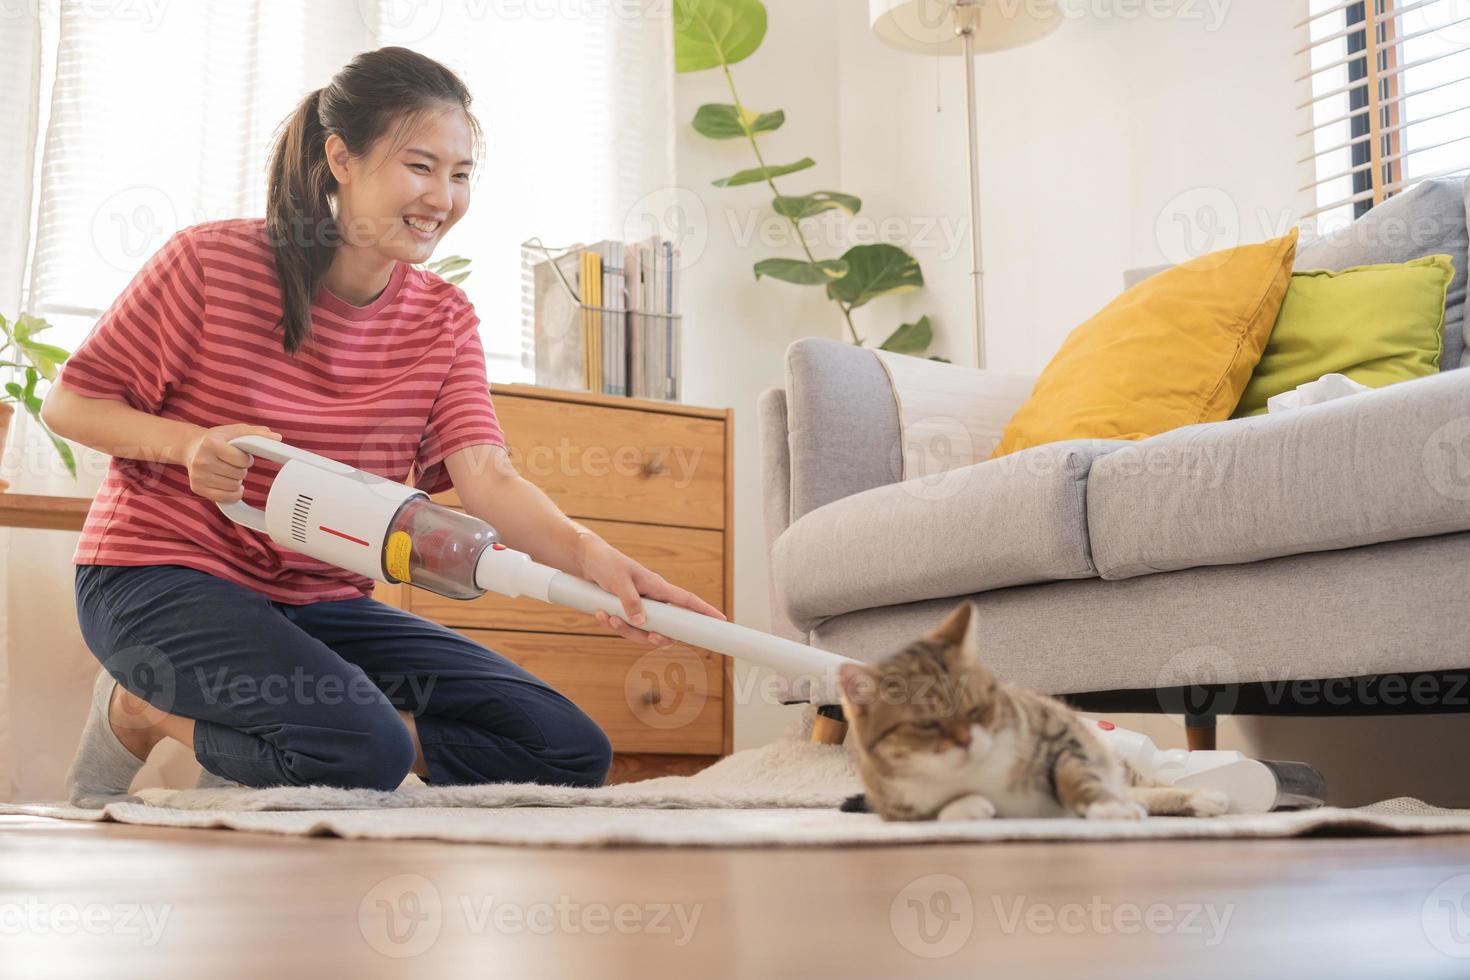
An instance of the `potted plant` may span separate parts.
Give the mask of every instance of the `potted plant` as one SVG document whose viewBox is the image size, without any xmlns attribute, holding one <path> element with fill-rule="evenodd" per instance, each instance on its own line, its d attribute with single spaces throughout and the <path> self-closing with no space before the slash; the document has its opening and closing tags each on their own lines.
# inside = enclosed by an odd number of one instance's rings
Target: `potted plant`
<svg viewBox="0 0 1470 980">
<path fill-rule="evenodd" d="M 75 480 L 77 475 L 75 458 L 67 443 L 52 433 L 41 419 L 40 414 L 44 392 L 37 393 L 38 382 L 44 379 L 48 385 L 55 382 L 59 367 L 70 355 L 70 351 L 36 340 L 34 336 L 52 326 L 43 319 L 23 313 L 12 322 L 0 314 L 0 368 L 23 369 L 24 384 L 12 379 L 4 384 L 4 394 L 0 396 L 0 450 L 4 447 L 16 402 L 26 409 L 51 440 L 58 454 Z M 0 492 L 9 487 L 5 481 L 0 480 Z"/>
<path fill-rule="evenodd" d="M 720 69 L 729 87 L 731 103 L 701 105 L 690 122 L 694 130 L 711 140 L 742 140 L 748 143 L 758 166 L 712 181 L 715 186 L 731 188 L 762 182 L 771 191 L 773 211 L 789 221 L 804 258 L 770 257 L 754 263 L 755 279 L 763 276 L 800 286 L 819 286 L 836 305 L 855 346 L 866 346 L 854 325 L 851 311 L 879 297 L 920 290 L 925 282 L 918 261 L 903 248 L 883 243 L 851 246 L 840 258 L 819 258 L 808 239 L 804 221 L 834 210 L 854 217 L 862 206 L 859 197 L 831 189 L 794 195 L 782 194 L 774 179 L 812 168 L 816 162 L 808 155 L 790 163 L 768 164 L 762 150 L 762 137 L 784 126 L 784 110 L 752 110 L 740 99 L 730 67 L 755 53 L 766 33 L 767 11 L 761 0 L 674 0 L 675 70 L 678 74 Z M 879 349 L 909 355 L 922 355 L 934 339 L 929 317 L 923 314 L 916 322 L 900 324 L 878 345 Z M 947 362 L 947 358 L 929 354 L 930 359 Z"/>
</svg>

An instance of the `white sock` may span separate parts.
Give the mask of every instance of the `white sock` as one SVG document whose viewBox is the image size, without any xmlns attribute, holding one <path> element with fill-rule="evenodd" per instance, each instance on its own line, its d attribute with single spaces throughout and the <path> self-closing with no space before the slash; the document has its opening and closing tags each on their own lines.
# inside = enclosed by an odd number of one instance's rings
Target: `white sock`
<svg viewBox="0 0 1470 980">
<path fill-rule="evenodd" d="M 108 718 L 109 703 L 116 682 L 104 667 L 96 678 L 88 717 L 82 733 L 77 752 L 66 777 L 66 789 L 69 801 L 75 806 L 98 810 L 110 802 L 143 802 L 140 797 L 129 794 L 131 782 L 144 763 L 123 746 L 113 731 Z"/>
</svg>

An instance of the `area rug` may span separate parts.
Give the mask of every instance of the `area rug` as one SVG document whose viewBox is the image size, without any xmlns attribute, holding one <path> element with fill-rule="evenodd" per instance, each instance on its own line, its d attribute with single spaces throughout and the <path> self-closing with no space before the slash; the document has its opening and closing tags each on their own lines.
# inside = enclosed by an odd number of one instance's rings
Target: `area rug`
<svg viewBox="0 0 1470 980">
<path fill-rule="evenodd" d="M 0 813 L 183 828 L 218 828 L 268 834 L 373 839 L 415 839 L 531 846 L 836 846 L 988 841 L 1287 837 L 1314 834 L 1423 834 L 1470 833 L 1470 810 L 1447 810 L 1406 798 L 1360 807 L 1195 819 L 1154 817 L 1141 821 L 1002 819 L 956 822 L 890 823 L 871 814 L 839 812 L 839 803 L 862 788 L 845 748 L 807 743 L 799 730 L 762 747 L 739 751 L 698 773 L 595 788 L 506 783 L 469 786 L 428 786 L 411 778 L 395 791 L 345 790 L 325 786 L 172 790 L 152 787 L 138 792 L 144 803 L 115 803 L 97 811 L 56 804 L 0 804 Z"/>
</svg>

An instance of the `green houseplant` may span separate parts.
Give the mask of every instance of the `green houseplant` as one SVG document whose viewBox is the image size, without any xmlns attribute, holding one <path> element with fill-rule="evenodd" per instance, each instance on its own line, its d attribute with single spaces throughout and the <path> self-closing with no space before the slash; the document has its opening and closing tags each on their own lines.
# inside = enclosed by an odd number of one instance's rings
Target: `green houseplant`
<svg viewBox="0 0 1470 980">
<path fill-rule="evenodd" d="M 5 383 L 4 394 L 0 396 L 0 446 L 4 446 L 5 436 L 14 412 L 14 404 L 20 404 L 33 418 L 50 439 L 74 480 L 77 475 L 76 462 L 70 447 L 46 426 L 40 415 L 44 392 L 37 393 L 38 383 L 43 380 L 50 384 L 55 382 L 59 366 L 70 356 L 70 352 L 62 348 L 36 340 L 36 335 L 52 326 L 43 319 L 22 313 L 13 322 L 0 315 L 0 336 L 4 337 L 0 350 L 0 367 L 23 371 L 23 382 L 12 380 Z"/>
<path fill-rule="evenodd" d="M 788 220 L 805 258 L 767 258 L 754 263 L 755 278 L 768 277 L 800 286 L 820 286 L 838 307 L 855 345 L 866 344 L 853 325 L 851 311 L 879 297 L 915 291 L 924 285 L 918 261 L 904 249 L 890 244 L 856 245 L 834 260 L 816 257 L 800 222 L 834 209 L 856 216 L 862 204 L 858 197 L 835 190 L 819 190 L 799 195 L 784 195 L 777 187 L 774 179 L 812 168 L 816 162 L 808 156 L 789 163 L 768 164 L 759 138 L 780 128 L 785 122 L 784 110 L 755 111 L 742 104 L 730 67 L 756 52 L 766 34 L 767 12 L 761 0 L 674 0 L 675 69 L 681 74 L 720 68 L 728 84 L 733 104 L 705 104 L 697 110 L 691 124 L 698 133 L 713 140 L 747 140 L 758 166 L 712 181 L 716 187 L 733 187 L 764 182 L 773 194 L 772 209 Z M 878 345 L 880 349 L 911 355 L 923 354 L 932 341 L 932 327 L 926 314 L 913 323 L 901 324 Z M 948 360 L 931 354 L 931 360 Z"/>
</svg>

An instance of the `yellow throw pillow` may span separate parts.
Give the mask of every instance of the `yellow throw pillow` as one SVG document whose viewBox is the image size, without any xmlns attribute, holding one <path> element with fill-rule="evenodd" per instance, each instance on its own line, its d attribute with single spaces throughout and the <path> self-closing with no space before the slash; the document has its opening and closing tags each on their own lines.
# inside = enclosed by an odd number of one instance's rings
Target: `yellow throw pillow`
<svg viewBox="0 0 1470 980">
<path fill-rule="evenodd" d="M 1074 438 L 1141 439 L 1190 424 L 1224 420 L 1234 411 L 1270 336 L 1290 282 L 1298 235 L 1296 229 L 1282 238 L 1205 255 L 1155 275 L 1127 291 L 1071 333 L 1039 377 L 1030 397 L 1006 426 L 993 458 L 1038 445 Z"/>
</svg>

